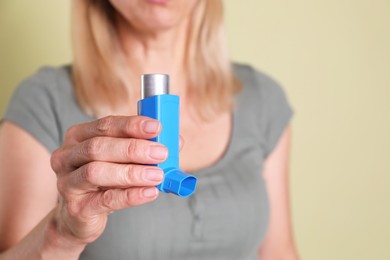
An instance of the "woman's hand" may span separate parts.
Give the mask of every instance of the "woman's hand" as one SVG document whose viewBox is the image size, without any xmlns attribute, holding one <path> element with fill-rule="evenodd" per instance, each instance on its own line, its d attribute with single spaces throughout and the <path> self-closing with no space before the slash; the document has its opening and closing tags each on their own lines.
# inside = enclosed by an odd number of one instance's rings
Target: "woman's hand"
<svg viewBox="0 0 390 260">
<path fill-rule="evenodd" d="M 56 228 L 60 234 L 78 243 L 87 244 L 98 238 L 104 230 L 107 220 L 107 215 L 113 211 L 147 203 L 156 199 L 159 191 L 154 187 L 163 181 L 163 172 L 160 168 L 147 165 L 161 163 L 167 158 L 168 152 L 164 146 L 158 143 L 146 140 L 157 136 L 161 129 L 161 125 L 158 121 L 146 117 L 136 116 L 129 117 L 121 116 L 109 116 L 93 122 L 74 126 L 69 129 L 65 135 L 64 145 L 53 153 L 51 159 L 51 165 L 57 176 L 57 181 L 60 197 L 58 206 L 55 215 Z"/>
</svg>

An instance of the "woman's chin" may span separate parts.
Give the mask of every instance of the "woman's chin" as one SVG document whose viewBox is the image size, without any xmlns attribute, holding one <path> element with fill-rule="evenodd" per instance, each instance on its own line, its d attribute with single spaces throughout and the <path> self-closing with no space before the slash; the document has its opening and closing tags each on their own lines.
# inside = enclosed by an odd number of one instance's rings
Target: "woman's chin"
<svg viewBox="0 0 390 260">
<path fill-rule="evenodd" d="M 133 24 L 138 30 L 146 32 L 153 32 L 164 31 L 174 29 L 181 25 L 181 20 L 176 17 L 173 17 L 168 14 L 163 14 L 159 13 L 159 14 L 151 16 L 149 16 L 149 19 L 145 19 L 142 21 L 137 22 L 137 24 Z"/>
<path fill-rule="evenodd" d="M 133 28 L 140 32 L 146 33 L 170 30 L 179 27 L 190 15 L 196 3 L 196 0 L 143 0 L 134 2 L 130 1 L 128 2 L 120 0 L 110 0 L 116 8 Z"/>
<path fill-rule="evenodd" d="M 168 0 L 145 0 L 151 4 L 161 4 L 159 5 L 163 4 L 166 4 L 170 1 Z"/>
</svg>

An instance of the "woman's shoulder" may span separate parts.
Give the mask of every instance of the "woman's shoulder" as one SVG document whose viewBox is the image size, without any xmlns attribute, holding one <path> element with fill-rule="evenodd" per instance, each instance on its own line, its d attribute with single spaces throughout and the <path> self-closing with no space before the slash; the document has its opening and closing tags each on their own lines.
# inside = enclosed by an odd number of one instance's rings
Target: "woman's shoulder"
<svg viewBox="0 0 390 260">
<path fill-rule="evenodd" d="M 280 83 L 268 74 L 248 64 L 233 63 L 233 71 L 235 76 L 240 82 L 243 88 L 239 96 L 239 99 L 252 99 L 256 100 L 258 105 L 267 105 L 267 103 L 287 103 L 287 96 L 283 88 Z"/>
<path fill-rule="evenodd" d="M 239 117 L 239 125 L 245 125 L 254 124 L 254 129 L 258 129 L 259 139 L 262 143 L 266 156 L 272 151 L 279 137 L 291 118 L 293 112 L 286 94 L 283 88 L 277 81 L 267 74 L 247 64 L 239 64 L 235 63 L 233 66 L 234 73 L 237 79 L 241 82 L 242 90 L 237 97 L 237 109 Z"/>
<path fill-rule="evenodd" d="M 69 64 L 57 67 L 51 66 L 45 66 L 40 68 L 35 72 L 23 80 L 15 89 L 9 104 L 11 106 L 19 106 L 24 107 L 29 106 L 30 109 L 37 110 L 47 110 L 46 113 L 55 113 L 60 114 L 62 109 L 69 109 L 75 102 L 75 97 L 71 77 L 71 68 Z"/>
<path fill-rule="evenodd" d="M 72 88 L 71 73 L 71 69 L 70 65 L 65 65 L 59 67 L 45 66 L 40 68 L 35 72 L 22 81 L 20 85 L 17 87 L 16 92 L 20 91 L 25 92 L 32 95 L 38 95 L 44 93 L 60 94 L 60 93 L 65 91 L 69 92 Z"/>
<path fill-rule="evenodd" d="M 283 89 L 280 83 L 267 73 L 256 68 L 249 64 L 237 63 L 233 63 L 233 71 L 235 76 L 241 83 L 244 89 L 248 91 L 268 92 L 283 91 Z"/>
<path fill-rule="evenodd" d="M 11 121 L 24 129 L 46 146 L 50 152 L 59 146 L 62 140 L 62 136 L 67 127 L 76 120 L 82 121 L 87 119 L 78 106 L 74 95 L 72 86 L 70 66 L 63 66 L 59 67 L 42 67 L 33 74 L 21 82 L 14 92 L 11 98 L 6 111 L 2 119 Z"/>
</svg>

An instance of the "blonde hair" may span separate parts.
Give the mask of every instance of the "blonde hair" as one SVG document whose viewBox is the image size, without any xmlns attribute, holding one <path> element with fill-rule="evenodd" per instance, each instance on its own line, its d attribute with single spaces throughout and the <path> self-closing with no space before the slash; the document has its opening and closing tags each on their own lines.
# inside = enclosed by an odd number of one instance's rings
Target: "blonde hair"
<svg viewBox="0 0 390 260">
<path fill-rule="evenodd" d="M 125 61 L 124 53 L 120 45 L 115 26 L 115 10 L 107 0 L 73 0 L 72 21 L 73 59 L 72 72 L 76 95 L 79 103 L 86 113 L 98 117 L 117 113 L 119 109 L 129 101 L 131 87 L 128 78 L 129 68 Z M 187 94 L 196 110 L 202 118 L 209 119 L 221 112 L 231 108 L 233 104 L 233 97 L 240 90 L 241 86 L 234 76 L 227 52 L 223 22 L 223 11 L 222 0 L 199 0 L 191 17 L 185 56 L 185 69 L 188 76 L 188 83 Z"/>
</svg>

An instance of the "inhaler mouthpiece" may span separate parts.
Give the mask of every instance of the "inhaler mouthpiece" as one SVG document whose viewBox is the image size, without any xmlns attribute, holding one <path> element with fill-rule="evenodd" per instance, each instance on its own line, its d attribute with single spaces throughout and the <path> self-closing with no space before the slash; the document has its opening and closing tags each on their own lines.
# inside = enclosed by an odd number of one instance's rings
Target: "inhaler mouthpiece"
<svg viewBox="0 0 390 260">
<path fill-rule="evenodd" d="M 166 192 L 173 193 L 181 197 L 187 197 L 193 193 L 196 187 L 197 179 L 193 176 L 184 173 L 184 172 L 177 168 L 172 168 L 170 169 L 164 170 L 165 176 L 164 180 L 162 184 L 160 184 L 161 188 L 162 191 Z"/>
</svg>

